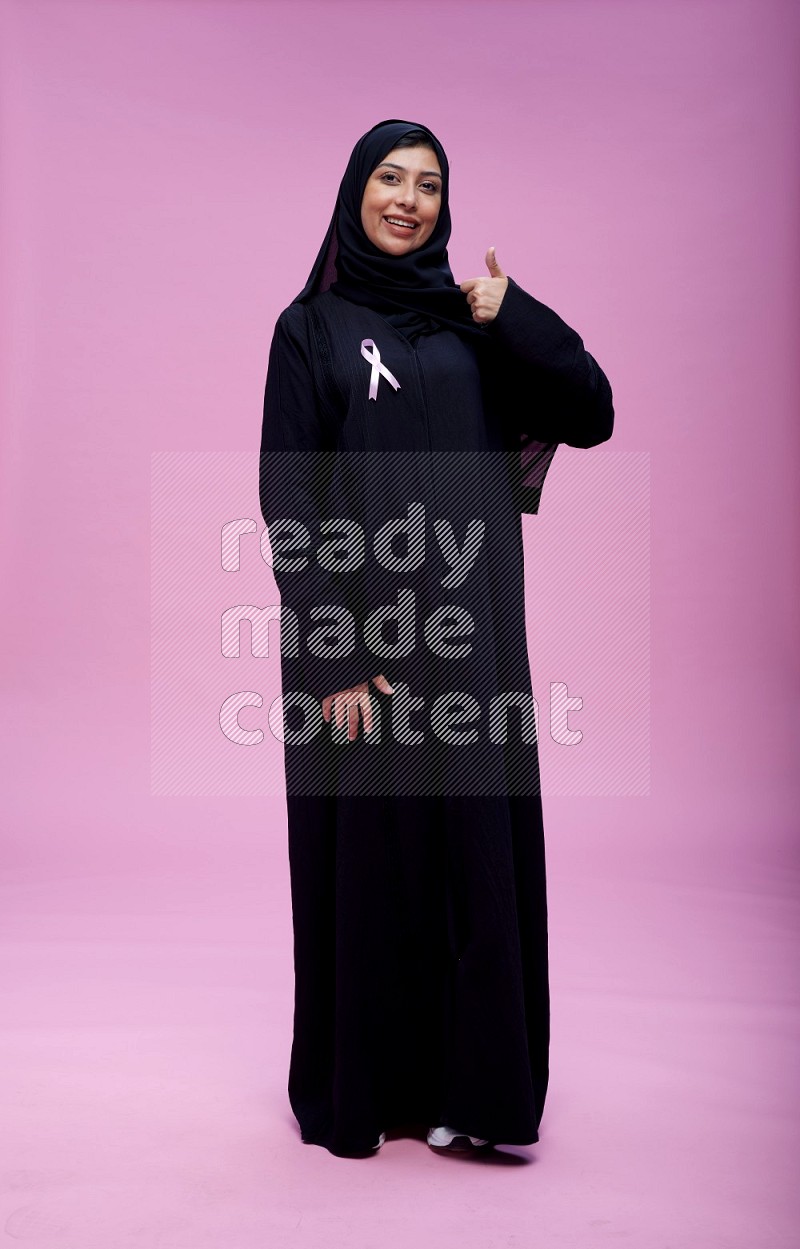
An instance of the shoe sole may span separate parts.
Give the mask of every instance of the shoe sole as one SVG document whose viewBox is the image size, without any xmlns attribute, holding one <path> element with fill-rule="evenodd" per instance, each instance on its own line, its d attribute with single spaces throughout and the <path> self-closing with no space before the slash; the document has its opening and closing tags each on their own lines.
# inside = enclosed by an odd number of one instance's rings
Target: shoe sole
<svg viewBox="0 0 800 1249">
<path fill-rule="evenodd" d="M 473 1143 L 468 1135 L 457 1135 L 446 1145 L 437 1145 L 427 1142 L 429 1148 L 436 1153 L 468 1153 L 484 1151 L 492 1147 L 492 1141 L 487 1141 L 482 1144 L 477 1145 Z"/>
</svg>

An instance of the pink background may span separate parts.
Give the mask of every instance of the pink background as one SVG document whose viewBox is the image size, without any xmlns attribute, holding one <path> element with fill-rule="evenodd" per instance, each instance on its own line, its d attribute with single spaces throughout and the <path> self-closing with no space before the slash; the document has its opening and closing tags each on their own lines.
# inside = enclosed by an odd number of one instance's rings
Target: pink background
<svg viewBox="0 0 800 1249">
<path fill-rule="evenodd" d="M 796 925 L 797 568 L 798 8 L 790 3 L 266 3 L 6 0 L 0 7 L 2 347 L 3 825 L 3 1140 L 0 1146 L 0 1223 L 7 1236 L 62 1246 L 373 1246 L 379 1217 L 381 1244 L 594 1246 L 626 1237 L 638 1246 L 793 1246 L 797 1006 L 790 957 Z M 651 491 L 650 793 L 546 795 L 553 997 L 553 1076 L 539 1146 L 499 1150 L 494 1166 L 446 1165 L 416 1139 L 390 1137 L 377 1159 L 346 1161 L 300 1144 L 285 1092 L 291 1029 L 291 928 L 283 798 L 260 794 L 168 795 L 151 792 L 151 453 L 256 453 L 266 359 L 275 317 L 306 281 L 352 144 L 374 122 L 397 115 L 430 124 L 452 160 L 452 264 L 457 280 L 480 275 L 491 243 L 504 269 L 577 328 L 613 385 L 618 422 L 612 443 L 584 456 L 649 455 Z M 544 487 L 541 518 L 527 520 L 529 596 L 536 596 L 538 520 L 569 505 L 555 478 Z M 204 518 L 205 497 L 187 492 L 183 505 Z M 203 714 L 187 689 L 185 715 Z"/>
</svg>

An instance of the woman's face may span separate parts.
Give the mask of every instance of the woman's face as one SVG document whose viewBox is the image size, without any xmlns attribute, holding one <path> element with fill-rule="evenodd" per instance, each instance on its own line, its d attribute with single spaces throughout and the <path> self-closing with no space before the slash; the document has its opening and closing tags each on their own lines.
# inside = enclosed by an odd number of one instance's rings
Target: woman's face
<svg viewBox="0 0 800 1249">
<path fill-rule="evenodd" d="M 419 248 L 433 231 L 440 210 L 442 189 L 442 175 L 435 152 L 427 146 L 394 148 L 370 175 L 362 198 L 361 213 L 362 226 L 368 238 L 382 251 L 399 256 Z M 394 224 L 397 220 L 411 224 Z"/>
</svg>

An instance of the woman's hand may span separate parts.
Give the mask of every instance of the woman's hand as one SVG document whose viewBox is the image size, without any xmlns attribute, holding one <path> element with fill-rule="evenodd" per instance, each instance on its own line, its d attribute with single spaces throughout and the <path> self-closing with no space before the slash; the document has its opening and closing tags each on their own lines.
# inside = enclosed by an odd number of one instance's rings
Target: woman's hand
<svg viewBox="0 0 800 1249">
<path fill-rule="evenodd" d="M 468 302 L 471 306 L 473 319 L 477 322 L 483 324 L 493 320 L 497 314 L 508 285 L 508 279 L 497 262 L 495 248 L 491 246 L 486 253 L 485 262 L 492 276 L 488 278 L 475 278 L 461 283 L 460 288 L 467 296 Z"/>
<path fill-rule="evenodd" d="M 355 740 L 358 732 L 359 708 L 363 717 L 365 734 L 371 732 L 373 723 L 368 681 L 338 692 L 323 699 L 322 704 L 323 716 L 326 721 L 330 721 L 332 707 L 334 712 L 337 727 L 342 727 L 346 716 L 349 722 L 348 733 L 348 740 Z M 378 689 L 385 693 L 391 694 L 395 691 L 382 673 L 372 679 Z"/>
</svg>

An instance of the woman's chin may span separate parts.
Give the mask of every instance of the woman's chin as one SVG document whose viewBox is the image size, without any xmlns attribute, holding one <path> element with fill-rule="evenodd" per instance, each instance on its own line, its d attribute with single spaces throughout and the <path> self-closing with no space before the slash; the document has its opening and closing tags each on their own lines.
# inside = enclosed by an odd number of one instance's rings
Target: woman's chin
<svg viewBox="0 0 800 1249">
<path fill-rule="evenodd" d="M 400 228 L 390 226 L 381 220 L 370 236 L 372 242 L 382 250 L 390 254 L 400 256 L 416 249 L 419 245 L 420 240 L 418 230 L 407 234 L 398 232 Z"/>
<path fill-rule="evenodd" d="M 388 238 L 384 234 L 379 240 L 375 240 L 376 244 L 384 251 L 391 255 L 401 256 L 415 250 L 418 245 L 418 240 L 398 238 L 393 236 Z"/>
</svg>

